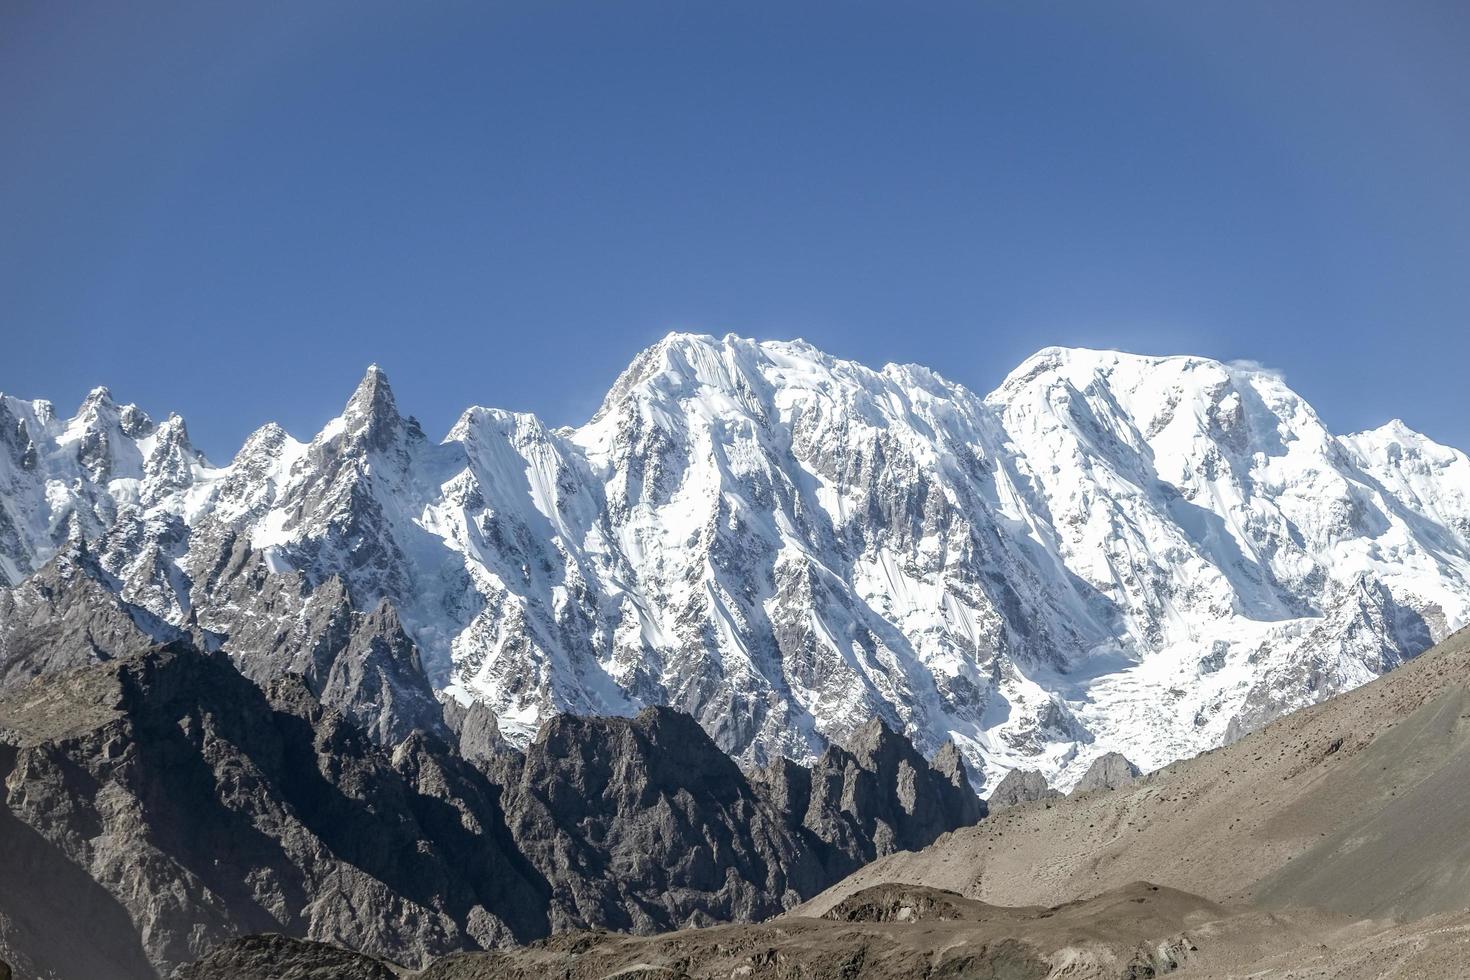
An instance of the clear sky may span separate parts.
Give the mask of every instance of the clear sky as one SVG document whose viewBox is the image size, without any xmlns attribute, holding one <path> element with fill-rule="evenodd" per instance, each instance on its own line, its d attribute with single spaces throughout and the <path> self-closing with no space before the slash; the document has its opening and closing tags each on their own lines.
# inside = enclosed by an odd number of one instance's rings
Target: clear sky
<svg viewBox="0 0 1470 980">
<path fill-rule="evenodd" d="M 1440 440 L 1470 449 L 1465 376 L 1470 344 L 1470 5 L 1461 0 L 1017 2 L 416 2 L 161 3 L 12 0 L 0 6 L 0 390 L 72 407 L 97 383 L 157 414 L 181 411 L 200 447 L 223 462 L 252 428 L 272 418 L 304 437 L 337 412 L 369 361 L 387 369 L 403 407 L 437 437 L 469 403 L 535 411 L 554 424 L 582 422 L 633 354 L 673 328 L 808 341 L 867 363 L 918 361 L 985 393 L 1026 354 L 1051 343 L 1255 359 L 1281 370 L 1339 432 L 1400 418 Z"/>
</svg>

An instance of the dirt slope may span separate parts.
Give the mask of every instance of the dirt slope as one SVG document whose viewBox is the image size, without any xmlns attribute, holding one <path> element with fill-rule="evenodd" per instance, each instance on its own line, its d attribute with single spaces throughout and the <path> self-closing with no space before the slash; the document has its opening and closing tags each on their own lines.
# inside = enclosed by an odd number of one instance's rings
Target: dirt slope
<svg viewBox="0 0 1470 980">
<path fill-rule="evenodd" d="M 923 851 L 896 854 L 869 865 L 789 914 L 819 916 L 861 889 L 884 883 L 915 883 L 954 891 L 996 905 L 1055 904 L 1145 879 L 1228 904 L 1320 907 L 1359 917 L 1406 919 L 1470 907 L 1470 631 L 1462 631 L 1414 661 L 1365 687 L 1282 719 L 1231 746 L 1171 766 L 1125 788 L 1005 809 L 979 824 L 944 836 Z"/>
<path fill-rule="evenodd" d="M 1228 908 L 1176 890 L 1137 881 L 1094 898 L 1057 907 L 998 908 L 938 890 L 909 886 L 878 886 L 837 905 L 825 919 L 784 919 L 763 924 L 710 927 L 647 937 L 599 933 L 559 935 L 525 948 L 447 956 L 413 977 L 423 980 L 524 980 L 554 976 L 570 980 L 604 980 L 609 977 L 672 980 L 725 980 L 729 978 L 800 980 L 894 980 L 898 978 L 987 978 L 991 980 L 1036 980 L 1063 975 L 1070 980 L 1118 980 L 1159 975 L 1184 968 L 1231 971 L 1264 955 L 1282 956 L 1336 935 L 1345 925 L 1334 916 L 1285 916 Z M 179 973 L 179 980 L 254 980 L 301 975 L 332 951 L 312 944 L 269 937 L 236 941 Z M 383 967 L 364 958 L 353 977 Z"/>
</svg>

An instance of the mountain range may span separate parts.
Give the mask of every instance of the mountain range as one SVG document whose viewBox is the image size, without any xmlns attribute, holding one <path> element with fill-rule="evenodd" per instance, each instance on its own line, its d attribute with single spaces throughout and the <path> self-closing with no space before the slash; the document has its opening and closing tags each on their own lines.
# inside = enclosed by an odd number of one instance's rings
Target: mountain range
<svg viewBox="0 0 1470 980">
<path fill-rule="evenodd" d="M 69 419 L 47 402 L 0 398 L 0 693 L 45 672 L 82 667 L 131 646 L 184 642 L 221 654 L 262 685 L 290 673 L 384 747 L 445 725 L 441 701 L 457 712 L 488 710 L 501 739 L 522 749 L 556 713 L 625 717 L 659 704 L 683 710 L 749 772 L 787 759 L 810 764 L 878 718 L 931 757 L 953 742 L 976 788 L 986 792 L 1013 770 L 1035 770 L 1064 790 L 1109 752 L 1149 770 L 1235 740 L 1285 713 L 1360 685 L 1413 657 L 1470 620 L 1470 459 L 1399 424 L 1338 436 L 1276 374 L 1252 365 L 1060 348 L 1040 350 L 983 398 L 921 366 L 862 367 L 806 345 L 674 334 L 637 356 L 585 426 L 554 429 L 531 415 L 471 407 L 439 442 L 399 410 L 384 371 L 371 367 L 339 416 L 306 442 L 267 424 L 224 466 L 204 459 L 177 415 L 158 422 L 99 387 Z M 28 646 L 26 623 L 68 621 L 67 642 Z"/>
</svg>

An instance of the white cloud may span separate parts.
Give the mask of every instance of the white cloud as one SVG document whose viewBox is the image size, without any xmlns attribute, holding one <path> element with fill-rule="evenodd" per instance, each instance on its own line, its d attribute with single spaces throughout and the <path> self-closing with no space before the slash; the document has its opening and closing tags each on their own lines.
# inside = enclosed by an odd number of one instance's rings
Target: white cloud
<svg viewBox="0 0 1470 980">
<path fill-rule="evenodd" d="M 1258 361 L 1249 359 L 1237 359 L 1226 362 L 1228 367 L 1237 371 L 1262 374 L 1282 382 L 1286 381 L 1284 371 L 1270 367 Z"/>
</svg>

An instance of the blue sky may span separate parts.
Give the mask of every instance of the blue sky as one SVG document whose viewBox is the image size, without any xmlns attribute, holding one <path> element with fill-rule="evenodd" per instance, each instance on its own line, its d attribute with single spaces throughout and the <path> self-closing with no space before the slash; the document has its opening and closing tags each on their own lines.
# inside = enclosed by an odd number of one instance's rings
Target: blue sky
<svg viewBox="0 0 1470 980">
<path fill-rule="evenodd" d="M 0 8 L 0 390 L 74 406 L 97 383 L 157 414 L 184 413 L 198 444 L 222 461 L 266 419 L 306 437 L 338 410 L 369 361 L 387 369 L 403 406 L 439 435 L 469 403 L 535 411 L 554 423 L 582 422 L 633 354 L 673 328 L 806 340 L 871 364 L 919 361 L 984 393 L 1026 354 L 1051 343 L 1255 359 L 1281 370 L 1339 432 L 1401 418 L 1441 440 L 1470 449 L 1465 379 L 1470 302 L 1470 8 L 1460 0 L 1410 2 L 826 3 L 336 3 L 15 3 Z"/>
</svg>

